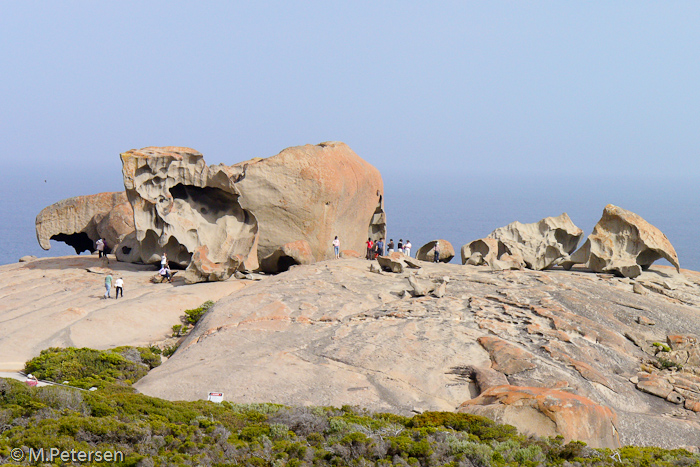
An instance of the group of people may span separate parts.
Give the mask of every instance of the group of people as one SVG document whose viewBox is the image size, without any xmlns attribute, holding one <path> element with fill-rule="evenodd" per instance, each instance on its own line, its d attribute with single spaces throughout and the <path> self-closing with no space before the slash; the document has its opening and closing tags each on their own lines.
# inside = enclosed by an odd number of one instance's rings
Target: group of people
<svg viewBox="0 0 700 467">
<path fill-rule="evenodd" d="M 388 253 L 390 254 L 397 251 L 410 257 L 412 245 L 408 239 L 404 244 L 403 239 L 400 239 L 397 245 L 397 250 L 395 250 L 395 244 L 392 238 L 388 243 L 384 244 L 384 237 L 375 242 L 374 243 L 369 237 L 366 243 L 367 249 L 365 258 L 369 260 L 374 259 L 378 256 L 383 256 Z"/>
<path fill-rule="evenodd" d="M 112 274 L 108 274 L 105 279 L 105 285 L 106 291 L 103 298 L 107 299 L 111 297 L 111 289 L 114 284 L 116 290 L 115 291 L 115 299 L 119 299 L 120 293 L 123 299 L 123 292 L 124 282 L 122 277 L 120 277 L 115 280 L 113 280 Z"/>
<path fill-rule="evenodd" d="M 411 251 L 412 245 L 409 239 L 404 243 L 403 239 L 399 239 L 396 251 L 394 242 L 392 238 L 385 245 L 384 238 L 381 238 L 375 242 L 369 237 L 366 243 L 366 259 L 370 260 L 374 259 L 378 256 L 383 256 L 397 251 L 411 257 Z M 340 259 L 340 240 L 336 235 L 332 243 L 334 249 L 335 259 Z"/>
<path fill-rule="evenodd" d="M 398 243 L 396 245 L 396 251 L 404 254 L 410 257 L 411 255 L 412 244 L 408 238 L 404 244 L 403 239 L 399 239 Z M 387 245 L 388 251 L 390 253 L 394 252 L 394 242 L 392 238 Z"/>
</svg>

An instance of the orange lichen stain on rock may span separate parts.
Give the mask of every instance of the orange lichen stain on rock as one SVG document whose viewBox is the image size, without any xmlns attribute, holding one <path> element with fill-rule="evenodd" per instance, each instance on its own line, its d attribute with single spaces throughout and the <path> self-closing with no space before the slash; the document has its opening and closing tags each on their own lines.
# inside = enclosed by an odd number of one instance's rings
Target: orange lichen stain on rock
<svg viewBox="0 0 700 467">
<path fill-rule="evenodd" d="M 501 419 L 507 408 L 518 413 L 533 409 L 547 417 L 554 423 L 557 433 L 562 435 L 566 440 L 582 440 L 595 447 L 620 447 L 617 429 L 617 415 L 611 408 L 597 404 L 588 398 L 555 389 L 536 387 L 524 387 L 505 385 L 488 389 L 479 396 L 460 405 L 458 412 L 474 413 L 487 416 L 492 412 L 492 418 Z M 537 424 L 531 425 L 525 416 L 520 427 L 516 421 L 516 427 L 526 432 L 536 433 L 538 428 Z"/>
<path fill-rule="evenodd" d="M 78 319 L 86 315 L 87 313 L 84 309 L 70 307 L 63 311 L 52 314 L 50 317 L 58 320 L 65 321 L 63 320 L 72 321 Z"/>
<path fill-rule="evenodd" d="M 275 301 L 267 305 L 257 309 L 253 312 L 245 319 L 239 322 L 242 324 L 265 321 L 291 321 L 292 317 L 291 318 L 292 310 L 284 303 L 279 301 Z"/>
<path fill-rule="evenodd" d="M 571 342 L 571 338 L 567 333 L 560 330 L 547 328 L 543 327 L 540 324 L 534 323 L 526 326 L 526 329 L 529 334 L 538 334 L 552 339 L 552 338 L 560 340 L 566 342 Z"/>
<path fill-rule="evenodd" d="M 533 354 L 497 337 L 487 336 L 482 336 L 477 339 L 478 343 L 488 352 L 492 362 L 493 369 L 509 375 L 536 368 L 537 365 L 533 362 L 536 358 Z"/>
</svg>

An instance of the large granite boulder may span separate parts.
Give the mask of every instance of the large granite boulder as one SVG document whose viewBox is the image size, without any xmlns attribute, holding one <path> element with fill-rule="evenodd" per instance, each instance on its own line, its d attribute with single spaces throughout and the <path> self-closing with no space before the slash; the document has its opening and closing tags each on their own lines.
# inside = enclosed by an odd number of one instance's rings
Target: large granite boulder
<svg viewBox="0 0 700 467">
<path fill-rule="evenodd" d="M 619 207 L 609 204 L 604 208 L 603 215 L 582 247 L 571 256 L 570 260 L 563 263 L 563 267 L 569 268 L 576 264 L 583 264 L 590 269 L 596 272 L 612 272 L 630 278 L 634 278 L 638 276 L 658 259 L 665 258 L 680 272 L 680 268 L 677 253 L 667 237 L 657 228 L 646 221 L 638 215 Z"/>
<path fill-rule="evenodd" d="M 458 412 L 484 416 L 500 423 L 511 424 L 524 433 L 539 436 L 563 436 L 566 442 L 573 440 L 581 440 L 595 448 L 620 448 L 620 442 L 617 427 L 617 414 L 608 407 L 600 405 L 585 397 L 560 390 L 538 387 L 525 387 L 506 385 L 490 388 L 480 394 L 477 398 L 466 401 L 459 407 Z"/>
<path fill-rule="evenodd" d="M 132 209 L 124 192 L 109 192 L 92 195 L 81 196 L 65 199 L 45 208 L 37 215 L 35 224 L 38 243 L 45 250 L 51 249 L 50 240 L 62 241 L 74 248 L 77 254 L 86 251 L 95 252 L 95 241 L 101 237 L 105 238 L 108 248 L 112 249 L 127 235 L 134 230 Z"/>
<path fill-rule="evenodd" d="M 226 279 L 237 269 L 261 269 L 267 272 L 280 272 L 294 265 L 333 257 L 332 240 L 337 234 L 345 248 L 361 251 L 368 236 L 376 240 L 385 236 L 386 222 L 383 210 L 383 184 L 379 172 L 343 143 L 331 142 L 285 149 L 277 155 L 266 159 L 256 158 L 230 166 L 220 165 L 207 166 L 201 154 L 193 149 L 176 147 L 150 147 L 121 154 L 125 187 L 134 211 L 135 225 L 141 260 L 146 263 L 158 263 L 165 252 L 170 262 L 189 269 L 185 277 L 188 282 Z"/>
<path fill-rule="evenodd" d="M 439 262 L 448 263 L 454 258 L 455 254 L 454 248 L 451 243 L 443 239 L 439 239 L 427 243 L 421 247 L 419 249 L 416 254 L 416 259 L 423 261 L 434 262 L 434 249 L 437 243 L 439 246 Z"/>
</svg>

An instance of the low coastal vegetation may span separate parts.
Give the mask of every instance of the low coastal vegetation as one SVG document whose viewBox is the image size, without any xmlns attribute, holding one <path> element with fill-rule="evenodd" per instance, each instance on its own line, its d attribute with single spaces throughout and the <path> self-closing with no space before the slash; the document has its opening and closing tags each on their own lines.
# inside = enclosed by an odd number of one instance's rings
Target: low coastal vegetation
<svg viewBox="0 0 700 467">
<path fill-rule="evenodd" d="M 225 401 L 219 404 L 206 401 L 172 402 L 138 394 L 121 379 L 102 385 L 102 390 L 82 391 L 72 388 L 53 386 L 33 388 L 14 380 L 0 379 L 0 463 L 11 462 L 10 453 L 13 448 L 41 449 L 121 451 L 127 466 L 185 465 L 310 466 L 372 465 L 377 466 L 537 466 L 541 465 L 582 466 L 699 466 L 700 458 L 684 450 L 626 447 L 618 450 L 620 462 L 612 458 L 613 451 L 606 449 L 592 449 L 580 442 L 564 443 L 562 437 L 541 439 L 521 435 L 511 426 L 497 424 L 480 416 L 445 412 L 427 412 L 410 418 L 386 413 L 370 413 L 351 407 L 288 407 L 272 404 L 236 404 Z"/>
<path fill-rule="evenodd" d="M 25 373 L 34 375 L 39 379 L 65 384 L 85 389 L 93 387 L 102 388 L 109 384 L 120 383 L 128 386 L 134 383 L 146 375 L 148 371 L 160 365 L 161 361 L 159 348 L 153 347 L 136 347 L 125 346 L 103 351 L 86 348 L 51 348 L 41 351 L 40 355 L 32 359 L 25 364 Z"/>
</svg>

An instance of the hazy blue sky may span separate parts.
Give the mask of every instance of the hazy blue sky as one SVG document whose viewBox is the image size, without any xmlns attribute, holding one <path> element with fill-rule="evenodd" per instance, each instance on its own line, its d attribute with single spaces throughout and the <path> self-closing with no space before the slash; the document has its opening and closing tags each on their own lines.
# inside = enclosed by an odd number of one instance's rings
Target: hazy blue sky
<svg viewBox="0 0 700 467">
<path fill-rule="evenodd" d="M 491 179 L 496 189 L 518 190 L 500 177 L 522 177 L 545 186 L 552 180 L 577 180 L 571 190 L 603 192 L 618 179 L 639 179 L 639 192 L 654 191 L 654 178 L 698 180 L 700 143 L 700 2 L 327 2 L 127 2 L 41 2 L 0 0 L 0 152 L 5 171 L 0 177 L 4 197 L 40 197 L 43 205 L 74 195 L 122 189 L 119 152 L 151 145 L 182 145 L 200 149 L 209 163 L 232 163 L 252 157 L 268 157 L 289 146 L 333 140 L 343 141 L 380 169 L 388 186 L 400 187 L 403 177 L 419 178 L 423 184 L 439 184 L 448 178 L 469 181 Z M 598 217 L 604 205 L 595 204 L 592 217 Z"/>
<path fill-rule="evenodd" d="M 382 171 L 531 173 L 565 175 L 574 173 L 685 176 L 700 165 L 700 4 L 696 2 L 433 2 L 185 2 L 2 2 L 0 19 L 1 157 L 46 171 L 47 177 L 67 169 L 98 173 L 119 189 L 119 151 L 151 145 L 186 145 L 202 151 L 209 162 L 229 162 L 272 155 L 289 146 L 332 140 L 343 140 Z"/>
</svg>

